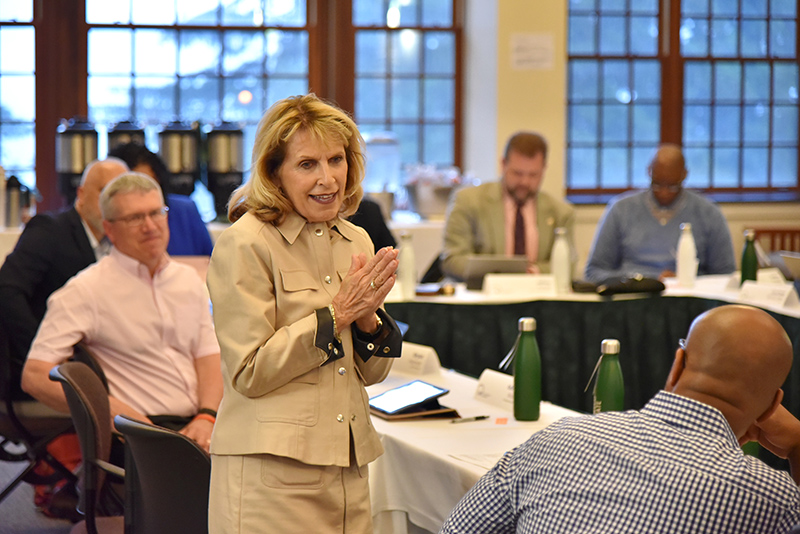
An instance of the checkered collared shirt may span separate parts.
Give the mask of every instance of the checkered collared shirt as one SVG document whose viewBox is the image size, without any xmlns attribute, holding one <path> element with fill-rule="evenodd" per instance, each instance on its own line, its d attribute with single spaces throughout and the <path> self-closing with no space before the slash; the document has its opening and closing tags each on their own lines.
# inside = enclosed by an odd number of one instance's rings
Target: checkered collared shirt
<svg viewBox="0 0 800 534">
<path fill-rule="evenodd" d="M 788 532 L 792 525 L 800 522 L 800 491 L 787 473 L 774 470 L 757 459 L 743 454 L 727 421 L 716 408 L 662 390 L 642 410 L 566 418 L 533 435 L 526 443 L 507 453 L 462 499 L 439 532 L 447 534 L 532 533 L 699 533 L 774 534 Z"/>
</svg>

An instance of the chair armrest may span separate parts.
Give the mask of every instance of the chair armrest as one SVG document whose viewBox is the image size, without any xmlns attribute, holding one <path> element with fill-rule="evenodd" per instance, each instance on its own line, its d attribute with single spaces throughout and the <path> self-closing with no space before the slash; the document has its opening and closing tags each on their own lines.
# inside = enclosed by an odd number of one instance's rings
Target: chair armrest
<svg viewBox="0 0 800 534">
<path fill-rule="evenodd" d="M 99 467 L 111 475 L 119 478 L 120 479 L 125 479 L 125 469 L 105 461 L 97 459 L 96 463 Z"/>
</svg>

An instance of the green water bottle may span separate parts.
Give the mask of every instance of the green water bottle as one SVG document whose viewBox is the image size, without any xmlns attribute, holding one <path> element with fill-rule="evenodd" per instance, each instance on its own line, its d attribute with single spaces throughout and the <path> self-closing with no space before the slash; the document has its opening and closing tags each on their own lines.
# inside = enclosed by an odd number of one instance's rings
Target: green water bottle
<svg viewBox="0 0 800 534">
<path fill-rule="evenodd" d="M 760 443 L 751 441 L 746 443 L 741 447 L 743 452 L 748 455 L 753 456 L 757 458 L 759 457 Z"/>
<path fill-rule="evenodd" d="M 512 356 L 514 375 L 514 416 L 517 421 L 535 421 L 539 419 L 540 413 L 541 391 L 541 359 L 536 337 L 536 322 L 534 318 L 524 317 L 518 320 L 519 333 Z"/>
<path fill-rule="evenodd" d="M 606 339 L 601 342 L 601 355 L 596 368 L 596 379 L 593 394 L 593 413 L 612 411 L 622 411 L 624 407 L 624 385 L 622 372 L 619 361 L 620 343 L 615 339 Z"/>
<path fill-rule="evenodd" d="M 749 280 L 755 281 L 757 278 L 758 260 L 755 248 L 755 231 L 751 229 L 744 230 L 745 243 L 742 256 L 741 265 L 741 280 L 740 285 L 744 283 L 744 281 Z"/>
</svg>

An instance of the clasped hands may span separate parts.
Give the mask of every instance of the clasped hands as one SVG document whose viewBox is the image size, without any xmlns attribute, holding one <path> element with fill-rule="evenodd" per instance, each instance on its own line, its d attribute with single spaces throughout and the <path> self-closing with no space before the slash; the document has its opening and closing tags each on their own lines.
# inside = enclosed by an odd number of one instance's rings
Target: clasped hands
<svg viewBox="0 0 800 534">
<path fill-rule="evenodd" d="M 333 299 L 332 304 L 335 310 L 337 329 L 341 332 L 354 322 L 359 330 L 369 333 L 375 332 L 378 328 L 377 310 L 382 304 L 395 283 L 398 264 L 398 250 L 391 247 L 383 247 L 368 261 L 364 253 L 356 254 L 352 256 L 350 269 L 342 282 L 340 290 Z"/>
</svg>

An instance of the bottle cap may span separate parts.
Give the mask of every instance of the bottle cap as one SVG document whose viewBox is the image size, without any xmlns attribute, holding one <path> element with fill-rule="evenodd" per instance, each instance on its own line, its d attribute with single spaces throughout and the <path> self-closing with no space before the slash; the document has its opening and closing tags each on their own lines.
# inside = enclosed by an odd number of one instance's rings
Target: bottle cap
<svg viewBox="0 0 800 534">
<path fill-rule="evenodd" d="M 751 229 L 748 229 L 744 230 L 744 235 L 745 239 L 754 239 L 755 237 L 755 230 Z"/>
<path fill-rule="evenodd" d="M 556 229 L 555 227 L 554 234 L 557 236 L 562 235 L 566 235 L 567 231 L 568 230 L 564 227 L 557 227 Z"/>
<path fill-rule="evenodd" d="M 619 354 L 620 350 L 620 344 L 619 340 L 615 339 L 604 339 L 601 343 L 601 354 Z"/>
<path fill-rule="evenodd" d="M 680 226 L 681 230 L 686 231 L 690 231 L 691 229 L 691 223 L 687 222 L 683 222 L 685 223 L 681 223 Z"/>
<path fill-rule="evenodd" d="M 521 317 L 518 322 L 518 327 L 520 332 L 530 332 L 536 330 L 536 320 L 531 317 Z"/>
</svg>

